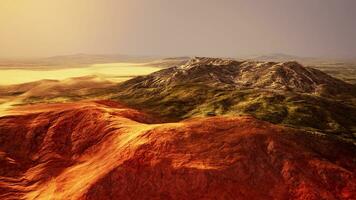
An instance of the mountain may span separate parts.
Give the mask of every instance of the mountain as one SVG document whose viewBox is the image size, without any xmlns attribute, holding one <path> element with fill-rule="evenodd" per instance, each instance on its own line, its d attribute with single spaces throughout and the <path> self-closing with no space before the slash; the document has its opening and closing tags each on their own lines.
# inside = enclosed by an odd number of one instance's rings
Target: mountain
<svg viewBox="0 0 356 200">
<path fill-rule="evenodd" d="M 216 58 L 201 58 L 197 57 L 187 62 L 186 64 L 162 70 L 147 76 L 135 78 L 126 83 L 135 87 L 162 87 L 166 88 L 182 84 L 196 83 L 200 83 L 208 85 L 219 85 L 232 86 L 238 88 L 257 88 L 262 89 L 285 90 L 306 93 L 314 93 L 324 95 L 343 93 L 350 93 L 355 92 L 355 87 L 338 79 L 332 77 L 318 70 L 303 66 L 296 62 L 284 62 L 282 63 L 249 61 L 241 62 L 233 60 Z"/>
<path fill-rule="evenodd" d="M 160 123 L 158 119 L 137 110 L 126 107 L 118 103 L 109 101 L 84 102 L 22 106 L 13 110 L 11 115 L 0 117 L 0 198 L 5 200 L 16 199 L 190 199 L 308 199 L 356 199 L 356 148 L 353 144 L 326 134 L 314 134 L 261 121 L 249 116 L 238 117 L 226 116 L 199 118 L 173 123 Z"/>
<path fill-rule="evenodd" d="M 208 115 L 226 115 L 233 116 L 249 114 L 259 119 L 275 123 L 317 131 L 329 132 L 343 137 L 355 139 L 356 125 L 356 99 L 355 86 L 332 77 L 318 70 L 300 65 L 296 62 L 286 62 L 278 63 L 272 62 L 238 61 L 229 59 L 209 58 L 195 58 L 182 65 L 164 69 L 146 76 L 136 77 L 120 84 L 113 90 L 118 92 L 110 96 L 110 99 L 119 101 L 131 106 L 142 109 L 159 116 L 168 121 L 177 121 L 193 117 L 200 117 Z"/>
</svg>

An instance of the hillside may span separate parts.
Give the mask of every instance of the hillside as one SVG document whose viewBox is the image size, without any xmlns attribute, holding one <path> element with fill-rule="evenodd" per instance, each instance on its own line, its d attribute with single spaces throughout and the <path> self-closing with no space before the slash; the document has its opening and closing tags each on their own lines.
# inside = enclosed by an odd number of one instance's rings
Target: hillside
<svg viewBox="0 0 356 200">
<path fill-rule="evenodd" d="M 158 123 L 157 119 L 142 112 L 125 107 L 118 103 L 105 101 L 58 104 L 44 104 L 22 107 L 12 110 L 12 114 L 0 119 L 0 199 L 163 199 L 320 199 L 356 199 L 356 166 L 355 162 L 356 150 L 354 145 L 324 134 L 312 134 L 264 122 L 248 116 L 240 117 L 220 117 L 198 118 L 175 123 Z"/>
<path fill-rule="evenodd" d="M 260 119 L 275 123 L 312 130 L 328 132 L 347 138 L 355 138 L 356 128 L 356 95 L 354 86 L 332 77 L 318 70 L 306 67 L 294 62 L 275 63 L 269 62 L 255 62 L 247 61 L 243 62 L 226 59 L 202 58 L 195 58 L 183 65 L 162 70 L 146 76 L 137 77 L 120 84 L 114 90 L 118 92 L 110 97 L 110 98 L 147 111 L 160 116 L 168 121 L 177 121 L 184 119 L 209 115 L 222 115 L 235 116 L 248 114 Z"/>
<path fill-rule="evenodd" d="M 332 77 L 318 70 L 303 66 L 296 62 L 285 62 L 281 63 L 248 61 L 241 62 L 229 59 L 209 58 L 203 58 L 197 57 L 180 66 L 173 67 L 156 72 L 146 76 L 135 78 L 127 82 L 128 86 L 137 87 L 170 87 L 183 84 L 196 83 L 200 83 L 208 85 L 218 85 L 235 87 L 240 89 L 243 88 L 286 90 L 304 93 L 313 93 L 321 95 L 327 95 L 334 94 L 355 92 L 355 87 L 338 79 Z"/>
</svg>

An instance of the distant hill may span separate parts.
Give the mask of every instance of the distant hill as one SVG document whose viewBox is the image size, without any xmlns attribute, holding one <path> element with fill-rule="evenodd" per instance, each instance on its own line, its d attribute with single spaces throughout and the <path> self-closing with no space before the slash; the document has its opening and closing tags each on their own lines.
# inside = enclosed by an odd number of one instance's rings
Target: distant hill
<svg viewBox="0 0 356 200">
<path fill-rule="evenodd" d="M 150 62 L 155 60 L 162 59 L 160 57 L 140 56 L 135 56 L 116 54 L 111 55 L 109 54 L 75 54 L 71 55 L 65 55 L 49 57 L 44 58 L 22 59 L 0 59 L 0 69 L 12 68 L 16 68 L 16 69 L 20 68 L 29 69 L 27 68 L 39 69 L 51 67 L 58 67 L 62 68 L 87 66 L 93 64 L 104 63 L 127 62 Z"/>
<path fill-rule="evenodd" d="M 310 57 L 306 57 L 296 56 L 284 54 L 268 54 L 266 55 L 246 56 L 238 59 L 257 61 L 272 62 L 279 62 L 296 61 L 304 66 L 308 66 L 313 68 L 318 69 L 328 74 L 338 78 L 345 81 L 349 83 L 356 84 L 356 58 L 328 58 Z"/>
<path fill-rule="evenodd" d="M 274 53 L 270 54 L 268 54 L 254 55 L 237 57 L 240 59 L 245 60 L 263 61 L 270 62 L 277 62 L 296 61 L 301 63 L 304 65 L 308 63 L 331 63 L 333 62 L 354 63 L 356 62 L 356 58 L 350 58 L 330 57 L 318 57 L 308 56 L 310 57 L 303 56 L 299 56 L 287 54 L 279 53 Z"/>
<path fill-rule="evenodd" d="M 255 55 L 248 56 L 244 56 L 239 59 L 250 60 L 259 61 L 274 62 L 278 62 L 295 61 L 299 61 L 302 59 L 313 59 L 311 58 L 303 58 L 303 57 L 286 54 L 279 53 L 275 53 L 273 54 Z"/>
</svg>

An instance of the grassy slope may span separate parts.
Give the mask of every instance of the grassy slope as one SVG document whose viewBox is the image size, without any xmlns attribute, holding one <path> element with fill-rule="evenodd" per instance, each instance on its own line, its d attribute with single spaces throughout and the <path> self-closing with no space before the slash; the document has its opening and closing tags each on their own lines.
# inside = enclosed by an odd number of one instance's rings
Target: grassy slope
<svg viewBox="0 0 356 200">
<path fill-rule="evenodd" d="M 194 117 L 206 116 L 210 113 L 214 113 L 217 115 L 242 115 L 249 114 L 266 121 L 307 129 L 318 130 L 325 132 L 329 132 L 349 138 L 355 138 L 356 128 L 356 103 L 354 97 L 337 97 L 329 98 L 311 95 L 281 91 L 254 89 L 243 89 L 202 84 L 197 83 L 180 85 L 165 88 L 133 87 L 124 83 L 117 86 L 113 85 L 102 88 L 86 88 L 74 90 L 68 90 L 64 93 L 60 93 L 50 96 L 40 96 L 32 95 L 22 99 L 20 104 L 50 103 L 57 102 L 68 102 L 86 99 L 111 99 L 119 101 L 133 107 L 143 109 L 160 117 L 167 121 L 177 121 Z M 20 94 L 11 94 L 13 99 Z"/>
<path fill-rule="evenodd" d="M 311 95 L 294 93 L 279 91 L 257 90 L 238 90 L 230 88 L 216 87 L 210 87 L 205 85 L 195 84 L 181 85 L 163 91 L 153 88 L 148 88 L 122 89 L 113 99 L 123 102 L 131 106 L 138 107 L 160 116 L 169 121 L 176 121 L 193 117 L 205 116 L 210 113 L 214 113 L 217 115 L 239 115 L 250 114 L 257 118 L 275 123 L 282 124 L 309 129 L 315 129 L 334 133 L 346 137 L 351 138 L 356 130 L 356 118 L 356 108 L 353 103 L 349 102 Z"/>
</svg>

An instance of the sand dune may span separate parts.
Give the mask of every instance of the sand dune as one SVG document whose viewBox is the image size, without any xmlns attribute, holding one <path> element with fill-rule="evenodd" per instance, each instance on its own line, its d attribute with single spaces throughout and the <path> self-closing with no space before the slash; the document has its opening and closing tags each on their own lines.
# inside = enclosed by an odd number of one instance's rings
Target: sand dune
<svg viewBox="0 0 356 200">
<path fill-rule="evenodd" d="M 98 76 L 84 76 L 82 77 L 78 77 L 61 80 L 41 80 L 33 82 L 6 86 L 0 86 L 0 116 L 5 115 L 9 109 L 16 105 L 21 104 L 27 104 L 37 100 L 46 100 L 51 99 L 56 102 L 63 102 L 75 99 L 83 99 L 87 97 L 93 98 L 95 97 L 90 96 L 93 92 L 97 92 L 99 90 L 107 90 L 115 86 L 115 83 Z"/>
</svg>

